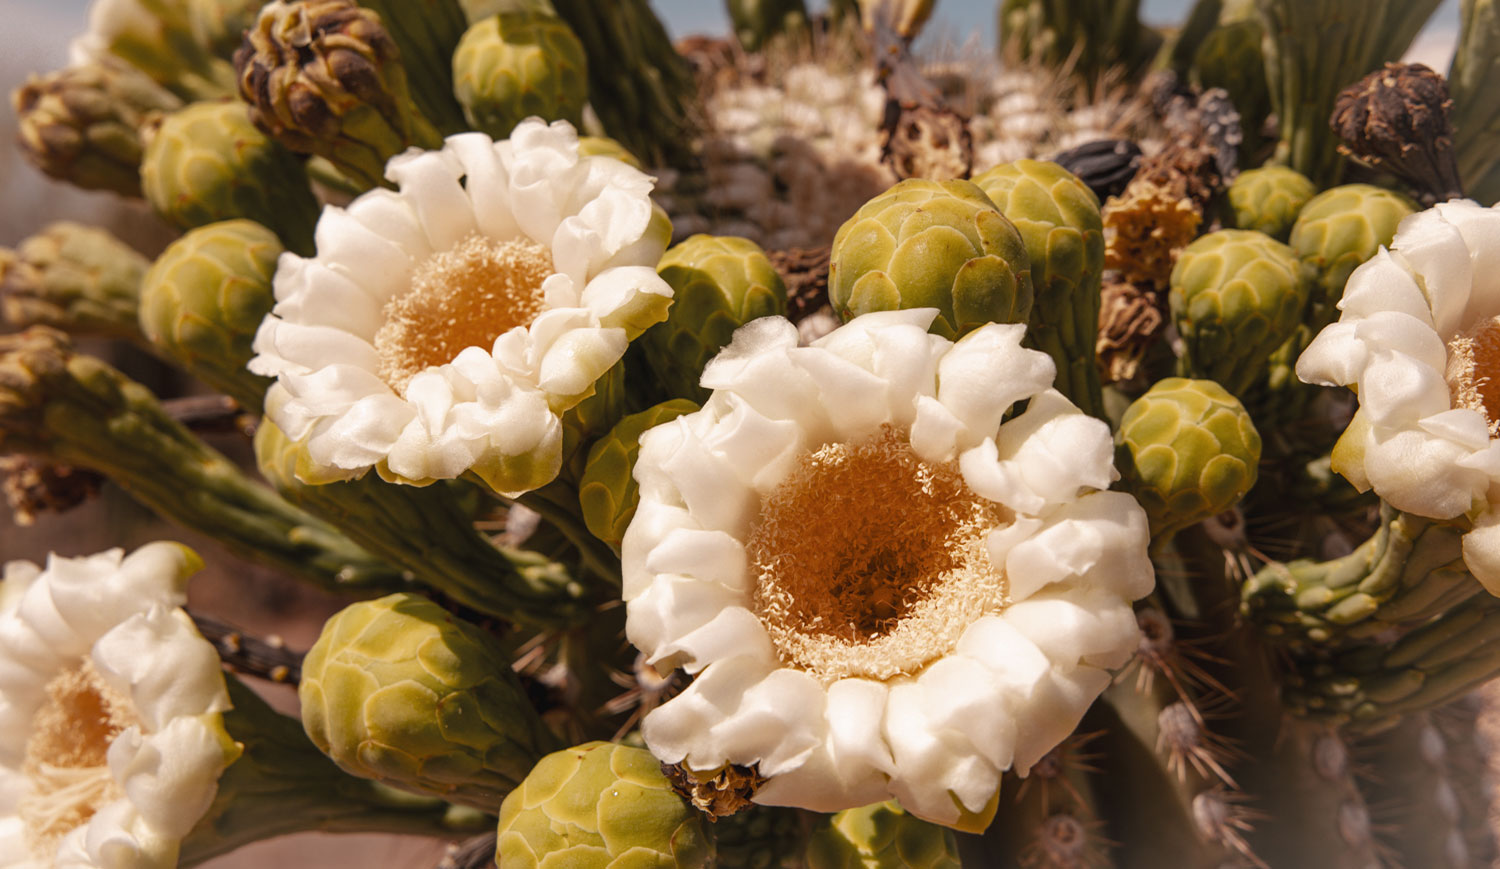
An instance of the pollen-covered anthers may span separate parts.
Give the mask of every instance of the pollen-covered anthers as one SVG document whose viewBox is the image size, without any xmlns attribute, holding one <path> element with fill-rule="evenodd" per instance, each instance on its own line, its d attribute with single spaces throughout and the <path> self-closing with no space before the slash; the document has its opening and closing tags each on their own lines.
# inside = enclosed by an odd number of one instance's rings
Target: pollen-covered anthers
<svg viewBox="0 0 1500 869">
<path fill-rule="evenodd" d="M 1037 797 L 1040 805 L 1054 807 L 1060 804 L 1066 805 L 1079 814 L 1092 814 L 1086 797 L 1075 783 L 1075 777 L 1081 774 L 1095 774 L 1101 772 L 1096 762 L 1103 756 L 1099 753 L 1086 751 L 1089 744 L 1104 735 L 1104 730 L 1090 733 L 1074 733 L 1043 756 L 1032 767 L 1015 792 L 1014 801 L 1018 804 L 1023 802 L 1033 790 L 1038 791 Z M 1053 788 L 1059 789 L 1067 800 L 1060 803 L 1053 792 Z"/>
<path fill-rule="evenodd" d="M 0 489 L 11 510 L 14 523 L 23 527 L 32 525 L 40 514 L 64 512 L 80 505 L 97 495 L 104 478 L 95 472 L 24 455 L 0 455 Z"/>
<path fill-rule="evenodd" d="M 620 726 L 615 736 L 616 741 L 635 726 L 642 718 L 682 689 L 681 671 L 674 670 L 663 675 L 649 664 L 644 654 L 637 654 L 632 670 L 628 672 L 611 669 L 609 676 L 613 683 L 627 690 L 607 701 L 599 710 L 603 715 L 614 716 L 629 713 L 629 717 Z"/>
<path fill-rule="evenodd" d="M 1181 781 L 1186 781 L 1189 767 L 1204 779 L 1216 779 L 1233 789 L 1239 787 L 1226 768 L 1239 754 L 1229 739 L 1209 729 L 1203 712 L 1189 702 L 1179 701 L 1165 706 L 1158 714 L 1157 751 L 1165 755 L 1168 770 Z"/>
<path fill-rule="evenodd" d="M 1049 816 L 1038 825 L 1033 839 L 1023 848 L 1019 856 L 1019 864 L 1022 869 L 1092 869 L 1110 865 L 1107 852 L 1110 844 L 1101 834 L 1104 824 L 1097 820 L 1086 821 L 1071 813 L 1057 813 Z"/>
<path fill-rule="evenodd" d="M 1445 375 L 1454 407 L 1475 410 L 1482 414 L 1488 426 L 1490 438 L 1500 437 L 1500 317 L 1492 317 L 1479 323 L 1448 341 L 1447 368 Z"/>
<path fill-rule="evenodd" d="M 1244 835 L 1254 829 L 1254 824 L 1268 818 L 1268 814 L 1246 806 L 1247 796 L 1219 785 L 1196 795 L 1192 801 L 1191 808 L 1194 825 L 1199 835 L 1205 840 L 1213 843 L 1236 855 L 1247 865 L 1263 869 L 1268 869 L 1267 864 L 1254 853 Z"/>
<path fill-rule="evenodd" d="M 708 816 L 710 822 L 729 816 L 753 806 L 752 797 L 767 780 L 754 765 L 747 767 L 730 764 L 711 773 L 696 772 L 688 769 L 682 764 L 663 764 L 662 769 L 674 791 Z"/>
</svg>

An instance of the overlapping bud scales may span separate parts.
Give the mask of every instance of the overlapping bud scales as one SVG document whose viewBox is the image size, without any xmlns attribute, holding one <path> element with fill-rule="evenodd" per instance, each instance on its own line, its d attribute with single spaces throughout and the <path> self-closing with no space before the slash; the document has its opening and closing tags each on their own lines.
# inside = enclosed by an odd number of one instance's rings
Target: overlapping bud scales
<svg viewBox="0 0 1500 869">
<path fill-rule="evenodd" d="M 820 821 L 808 844 L 805 857 L 807 869 L 957 869 L 960 863 L 952 832 L 921 820 L 907 813 L 893 800 L 858 808 L 844 810 Z"/>
<path fill-rule="evenodd" d="M 1096 415 L 1102 414 L 1098 369 L 1095 358 L 1104 252 L 1103 224 L 1098 199 L 1082 181 L 1056 163 L 1022 160 L 992 168 L 972 179 L 1021 233 L 1029 255 L 1035 300 L 1028 325 L 1027 343 L 1050 354 L 1059 369 L 1058 388 L 1079 406 Z"/>
<path fill-rule="evenodd" d="M 674 399 L 623 419 L 590 448 L 584 472 L 579 485 L 579 496 L 584 519 L 591 534 L 614 547 L 619 546 L 638 504 L 638 487 L 632 473 L 640 448 L 639 439 L 644 432 L 684 414 L 698 411 L 699 405 L 687 399 Z"/>
<path fill-rule="evenodd" d="M 1350 184 L 1330 189 L 1312 198 L 1301 210 L 1290 234 L 1289 244 L 1316 275 L 1307 322 L 1315 331 L 1333 320 L 1347 281 L 1352 271 L 1375 255 L 1379 247 L 1391 244 L 1401 221 L 1417 210 L 1414 202 L 1402 195 L 1370 185 Z"/>
<path fill-rule="evenodd" d="M 1181 369 L 1194 376 L 1215 380 L 1232 394 L 1241 394 L 1262 373 L 1271 354 L 1295 331 L 1309 297 L 1309 282 L 1293 249 L 1259 232 L 1244 230 L 1220 230 L 1199 238 L 1183 250 L 1172 271 L 1169 298 L 1173 322 L 1184 342 Z"/>
<path fill-rule="evenodd" d="M 348 773 L 494 813 L 553 741 L 511 670 L 509 654 L 492 637 L 418 595 L 400 593 L 348 606 L 329 620 L 305 659 L 298 691 L 304 727 L 314 743 Z"/>
<path fill-rule="evenodd" d="M 0 317 L 14 327 L 45 325 L 80 334 L 97 334 L 120 338 L 133 338 L 137 332 L 137 309 L 141 280 L 150 263 L 147 259 L 103 229 L 61 221 L 22 241 L 14 250 L 0 249 Z"/>
<path fill-rule="evenodd" d="M 442 138 L 410 98 L 406 70 L 393 38 L 377 14 L 348 0 L 316 0 L 294 3 L 277 0 L 265 5 L 235 56 L 240 97 L 249 105 L 255 125 L 291 150 L 323 156 L 356 183 L 366 187 L 382 185 L 385 163 L 408 147 L 439 148 Z"/>
<path fill-rule="evenodd" d="M 652 867 L 659 869 L 698 869 L 714 865 L 714 846 L 705 829 L 704 817 L 672 789 L 657 760 L 645 749 L 602 742 L 590 742 L 544 756 L 504 802 L 499 815 L 496 863 L 506 869 L 545 869 L 579 866 L 621 869 Z"/>
<path fill-rule="evenodd" d="M 1305 205 L 1317 195 L 1317 190 L 1309 178 L 1289 168 L 1278 166 L 1267 166 L 1241 172 L 1227 188 L 1227 200 L 1232 213 L 1233 224 L 1237 229 L 1258 231 L 1279 241 L 1286 242 L 1294 224 Z"/>
<path fill-rule="evenodd" d="M 150 342 L 201 380 L 229 395 L 253 413 L 260 409 L 269 380 L 245 369 L 254 354 L 251 346 L 255 333 L 273 305 L 272 284 L 276 261 L 283 249 L 274 232 L 248 219 L 215 223 L 190 231 L 167 248 L 150 268 L 140 288 L 140 329 Z"/>
<path fill-rule="evenodd" d="M 671 395 L 702 403 L 710 392 L 699 385 L 699 379 L 706 363 L 729 343 L 735 330 L 751 320 L 785 313 L 787 292 L 783 280 L 761 247 L 747 239 L 724 236 L 695 235 L 667 250 L 658 266 L 658 273 L 674 290 L 674 300 L 666 319 L 641 336 L 648 363 Z"/>
<path fill-rule="evenodd" d="M 12 105 L 18 121 L 20 150 L 31 163 L 46 174 L 85 189 L 109 190 L 129 197 L 141 197 L 140 167 L 144 151 L 139 130 L 151 112 L 171 112 L 181 107 L 181 100 L 140 72 L 122 62 L 111 58 L 94 63 L 68 67 L 42 76 L 33 76 L 12 93 Z"/>
<path fill-rule="evenodd" d="M 184 230 L 235 218 L 251 219 L 274 230 L 288 249 L 309 253 L 319 210 L 304 169 L 297 157 L 260 132 L 247 118 L 244 104 L 232 100 L 196 103 L 165 117 L 147 133 L 148 140 L 141 168 L 143 195 L 164 219 Z"/>
<path fill-rule="evenodd" d="M 933 333 L 953 340 L 986 323 L 1026 323 L 1034 302 L 1030 259 L 1019 231 L 996 208 L 983 191 L 971 182 L 906 179 L 868 202 L 843 224 L 833 240 L 828 293 L 836 314 L 846 322 L 863 313 L 934 307 L 939 313 L 932 323 Z"/>
<path fill-rule="evenodd" d="M 588 101 L 588 61 L 581 44 L 567 24 L 556 16 L 533 12 L 508 12 L 480 20 L 468 28 L 453 55 L 454 92 L 471 127 L 499 139 L 506 137 L 519 122 L 530 116 L 582 125 L 582 111 Z"/>
<path fill-rule="evenodd" d="M 1256 482 L 1262 441 L 1248 414 L 1238 400 L 1213 381 L 1170 378 L 1160 381 L 1129 406 L 1120 422 L 1116 438 L 1120 447 L 1118 456 L 1123 488 L 1136 498 L 1149 517 L 1153 541 L 1160 543 L 1182 528 L 1231 509 Z"/>
</svg>

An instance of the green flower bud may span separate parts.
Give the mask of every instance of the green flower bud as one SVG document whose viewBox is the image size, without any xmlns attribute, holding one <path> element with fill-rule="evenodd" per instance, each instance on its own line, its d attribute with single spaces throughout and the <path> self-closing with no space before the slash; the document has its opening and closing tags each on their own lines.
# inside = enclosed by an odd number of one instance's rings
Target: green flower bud
<svg viewBox="0 0 1500 869">
<path fill-rule="evenodd" d="M 377 14 L 348 0 L 315 0 L 298 4 L 277 0 L 266 5 L 235 57 L 240 96 L 250 105 L 254 124 L 291 150 L 323 156 L 352 181 L 370 188 L 383 184 L 386 161 L 413 145 L 428 149 L 441 147 L 442 137 L 413 103 L 408 88 L 407 72 L 395 42 Z"/>
<path fill-rule="evenodd" d="M 872 311 L 935 306 L 940 312 L 930 331 L 952 340 L 988 322 L 1027 322 L 1034 301 L 1030 263 L 1022 236 L 976 185 L 966 181 L 904 180 L 862 206 L 837 232 L 831 249 L 829 298 L 842 321 Z"/>
<path fill-rule="evenodd" d="M 91 4 L 89 30 L 73 42 L 71 50 L 75 59 L 98 64 L 114 57 L 142 72 L 177 95 L 189 101 L 215 99 L 233 94 L 234 73 L 231 65 L 216 54 L 195 26 L 194 15 L 185 0 L 116 0 Z"/>
<path fill-rule="evenodd" d="M 509 655 L 490 635 L 462 621 L 423 597 L 402 593 L 349 605 L 330 619 L 304 661 L 299 696 L 304 727 L 314 743 L 348 773 L 494 813 L 549 746 L 552 739 L 512 672 Z"/>
<path fill-rule="evenodd" d="M 603 869 L 631 869 L 649 867 L 688 869 L 713 865 L 714 847 L 704 828 L 702 815 L 675 793 L 649 750 L 602 742 L 590 742 L 544 756 L 502 805 L 498 822 L 497 863 L 505 869 L 596 867 Z"/>
<path fill-rule="evenodd" d="M 648 362 L 670 394 L 703 403 L 710 393 L 698 384 L 704 366 L 730 341 L 735 330 L 753 319 L 786 313 L 786 287 L 764 251 L 755 243 L 744 238 L 695 235 L 669 249 L 659 262 L 658 273 L 674 288 L 674 298 L 666 320 L 649 329 L 641 338 Z"/>
<path fill-rule="evenodd" d="M 621 143 L 612 138 L 596 136 L 579 136 L 579 156 L 605 156 L 617 159 L 633 167 L 644 171 L 644 167 L 640 160 Z"/>
<path fill-rule="evenodd" d="M 638 487 L 632 475 L 635 461 L 639 453 L 639 439 L 647 430 L 699 409 L 698 405 L 686 399 L 673 399 L 623 419 L 590 449 L 579 487 L 579 497 L 586 526 L 593 535 L 614 547 L 618 547 L 638 505 Z"/>
<path fill-rule="evenodd" d="M 211 224 L 189 232 L 166 249 L 147 273 L 140 289 L 140 329 L 150 342 L 198 378 L 230 396 L 251 412 L 259 413 L 269 379 L 250 373 L 244 366 L 254 354 L 251 345 L 257 329 L 274 304 L 272 281 L 282 246 L 273 232 L 250 220 L 235 220 Z"/>
<path fill-rule="evenodd" d="M 950 830 L 921 820 L 908 814 L 893 800 L 859 808 L 844 810 L 824 820 L 814 832 L 807 848 L 806 863 L 808 869 L 941 869 L 956 869 L 960 866 L 956 843 Z"/>
<path fill-rule="evenodd" d="M 19 124 L 19 145 L 24 156 L 45 174 L 89 190 L 110 190 L 129 197 L 140 197 L 140 167 L 143 149 L 139 129 L 151 112 L 180 109 L 182 101 L 137 70 L 111 57 L 102 62 L 73 66 L 41 76 L 33 76 L 12 94 L 12 102 Z"/>
<path fill-rule="evenodd" d="M 320 210 L 300 160 L 256 129 L 237 100 L 196 103 L 165 117 L 149 135 L 141 171 L 143 192 L 158 214 L 184 230 L 234 218 L 249 218 L 275 230 L 287 248 L 308 256 L 314 252 L 313 233 Z"/>
<path fill-rule="evenodd" d="M 1241 403 L 1213 381 L 1170 378 L 1158 382 L 1127 408 L 1117 431 L 1117 464 L 1122 476 L 1122 487 L 1133 495 L 1146 511 L 1154 542 L 1158 544 L 1180 529 L 1230 509 L 1255 483 L 1261 451 L 1261 438 Z"/>
<path fill-rule="evenodd" d="M 567 24 L 555 16 L 525 12 L 494 15 L 467 28 L 452 58 L 455 94 L 471 126 L 498 139 L 506 138 L 519 121 L 534 115 L 547 120 L 565 119 L 576 127 L 581 126 L 583 109 L 588 100 L 587 61 L 582 45 Z"/>
<path fill-rule="evenodd" d="M 1104 251 L 1103 225 L 1098 198 L 1080 179 L 1056 163 L 1023 160 L 994 167 L 972 179 L 1017 228 L 1026 244 L 1035 298 L 1027 330 L 1027 343 L 1050 354 L 1058 366 L 1057 388 L 1086 411 L 1102 417 L 1102 403 L 1096 354 Z"/>
<path fill-rule="evenodd" d="M 1171 274 L 1169 300 L 1173 321 L 1185 344 L 1180 367 L 1186 372 L 1214 380 L 1238 396 L 1264 371 L 1269 357 L 1298 327 L 1309 292 L 1309 282 L 1293 250 L 1261 233 L 1247 230 L 1222 230 L 1201 237 L 1183 250 Z"/>
<path fill-rule="evenodd" d="M 147 259 L 103 229 L 63 221 L 47 226 L 42 232 L 21 242 L 15 250 L 0 249 L 0 316 L 12 326 L 47 325 L 72 332 L 138 340 L 137 305 L 142 277 L 150 264 Z"/>
<path fill-rule="evenodd" d="M 1315 275 L 1307 324 L 1314 334 L 1337 317 L 1337 306 L 1349 276 L 1355 268 L 1373 256 L 1381 246 L 1391 244 L 1400 221 L 1417 210 L 1416 204 L 1404 196 L 1372 185 L 1352 184 L 1333 188 L 1313 197 L 1302 209 L 1292 229 L 1289 240 L 1290 246 Z"/>
<path fill-rule="evenodd" d="M 1227 191 L 1227 198 L 1232 214 L 1234 226 L 1240 229 L 1257 231 L 1280 241 L 1286 240 L 1301 210 L 1317 193 L 1316 187 L 1306 176 L 1286 167 L 1268 166 L 1244 171 L 1231 183 Z"/>
<path fill-rule="evenodd" d="M 726 4 L 734 34 L 745 51 L 750 52 L 760 51 L 772 38 L 781 34 L 804 32 L 808 24 L 807 10 L 802 0 L 729 0 Z"/>
</svg>

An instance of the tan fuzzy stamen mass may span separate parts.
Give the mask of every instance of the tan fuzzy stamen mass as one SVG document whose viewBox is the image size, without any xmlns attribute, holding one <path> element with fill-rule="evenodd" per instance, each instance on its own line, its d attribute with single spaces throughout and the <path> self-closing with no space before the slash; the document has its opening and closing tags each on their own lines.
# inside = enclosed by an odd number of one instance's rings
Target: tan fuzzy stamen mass
<svg viewBox="0 0 1500 869">
<path fill-rule="evenodd" d="M 1478 411 L 1484 415 L 1489 428 L 1490 437 L 1500 437 L 1500 316 L 1485 321 L 1448 342 L 1448 357 L 1445 378 L 1449 386 L 1454 406 Z"/>
<path fill-rule="evenodd" d="M 965 629 L 981 616 L 1002 610 L 1007 604 L 1007 584 L 1000 568 L 991 564 L 985 543 L 989 532 L 1012 521 L 1008 510 L 969 491 L 955 463 L 927 463 L 912 451 L 905 433 L 887 426 L 877 435 L 861 442 L 828 444 L 804 457 L 796 470 L 765 500 L 747 546 L 757 583 L 752 603 L 784 663 L 810 672 L 826 684 L 851 675 L 881 679 L 913 673 L 951 650 Z"/>
<path fill-rule="evenodd" d="M 475 345 L 489 352 L 496 338 L 513 327 L 529 325 L 543 308 L 542 282 L 554 272 L 549 248 L 523 237 L 504 242 L 473 234 L 452 249 L 429 258 L 415 268 L 409 289 L 386 302 L 383 324 L 372 340 L 380 358 L 380 376 L 402 395 L 410 378 L 428 368 L 449 363 L 464 349 Z"/>
<path fill-rule="evenodd" d="M 140 723 L 131 702 L 105 683 L 87 658 L 81 664 L 56 676 L 46 687 L 47 700 L 33 719 L 32 737 L 28 740 L 22 770 L 32 789 L 19 803 L 18 813 L 24 825 L 28 847 L 36 858 L 50 860 L 63 836 L 89 820 L 100 808 L 124 795 L 108 770 L 107 755 L 111 742 L 121 731 Z"/>
</svg>

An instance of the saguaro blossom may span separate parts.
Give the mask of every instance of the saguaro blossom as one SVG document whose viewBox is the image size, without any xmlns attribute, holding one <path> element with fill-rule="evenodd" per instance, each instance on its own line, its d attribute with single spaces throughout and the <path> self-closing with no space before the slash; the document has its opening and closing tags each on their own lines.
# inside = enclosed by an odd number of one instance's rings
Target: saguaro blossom
<svg viewBox="0 0 1500 869">
<path fill-rule="evenodd" d="M 387 176 L 399 189 L 366 192 L 346 209 L 328 207 L 316 227 L 317 256 L 308 259 L 284 253 L 275 276 L 276 307 L 257 333 L 252 371 L 278 378 L 267 394 L 267 412 L 290 438 L 306 441 L 317 474 L 325 479 L 354 478 L 374 466 L 387 480 L 422 484 L 472 471 L 501 493 L 519 493 L 541 486 L 557 475 L 561 452 L 560 413 L 592 394 L 595 381 L 623 356 L 628 341 L 665 316 L 672 290 L 654 271 L 671 233 L 664 214 L 651 203 L 652 178 L 614 158 L 579 155 L 576 132 L 567 123 L 530 119 L 499 143 L 478 132 L 452 136 L 440 151 L 406 153 L 388 163 Z"/>
<path fill-rule="evenodd" d="M 1463 538 L 1463 557 L 1472 574 L 1493 593 L 1500 594 L 1500 515 L 1493 507 L 1500 499 L 1500 322 L 1500 210 L 1457 199 L 1403 219 L 1391 246 L 1352 272 L 1340 305 L 1341 319 L 1323 330 L 1298 360 L 1297 373 L 1305 382 L 1355 387 L 1360 409 L 1334 451 L 1334 468 L 1362 490 L 1372 489 L 1396 509 L 1436 519 L 1471 518 L 1474 526 Z"/>
<path fill-rule="evenodd" d="M 0 867 L 171 867 L 177 864 L 178 845 L 212 803 L 221 773 L 240 751 L 223 728 L 221 712 L 230 706 L 217 654 L 181 609 L 186 578 L 201 564 L 189 550 L 176 544 L 154 542 L 126 556 L 118 549 L 83 558 L 51 557 L 45 570 L 26 561 L 6 564 L 0 592 Z"/>
<path fill-rule="evenodd" d="M 1128 495 L 1104 491 L 1115 477 L 1110 431 L 1051 389 L 1055 367 L 1047 355 L 1022 348 L 1023 325 L 986 325 L 955 343 L 926 332 L 936 311 L 920 309 L 863 315 L 807 347 L 799 347 L 795 327 L 778 317 L 752 321 L 707 368 L 701 382 L 715 391 L 703 409 L 645 433 L 635 471 L 641 503 L 622 543 L 628 636 L 658 669 L 683 668 L 697 677 L 684 692 L 646 716 L 642 734 L 657 757 L 703 774 L 738 765 L 766 779 L 752 797 L 761 803 L 831 811 L 896 797 L 908 811 L 942 824 L 982 829 L 994 812 L 1001 773 L 1013 766 L 1023 772 L 1073 730 L 1086 709 L 1137 645 L 1131 602 L 1153 588 L 1145 514 Z M 1005 421 L 1007 412 L 1024 399 L 1025 411 Z"/>
</svg>

